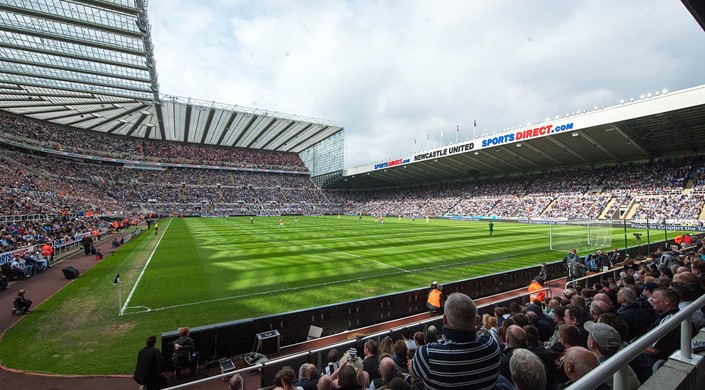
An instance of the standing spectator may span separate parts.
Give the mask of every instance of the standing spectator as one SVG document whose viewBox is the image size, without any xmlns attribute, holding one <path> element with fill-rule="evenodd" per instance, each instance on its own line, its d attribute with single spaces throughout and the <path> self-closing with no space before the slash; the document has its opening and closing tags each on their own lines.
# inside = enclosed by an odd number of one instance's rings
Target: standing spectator
<svg viewBox="0 0 705 390">
<path fill-rule="evenodd" d="M 574 265 L 577 263 L 578 257 L 576 253 L 576 249 L 572 249 L 569 253 L 565 255 L 562 261 L 564 267 L 566 271 L 567 276 L 567 280 L 570 281 L 575 278 L 573 273 Z"/>
<path fill-rule="evenodd" d="M 136 368 L 133 377 L 136 383 L 143 385 L 144 390 L 148 390 L 161 389 L 166 387 L 167 382 L 166 378 L 162 373 L 164 365 L 162 354 L 156 346 L 156 336 L 149 336 L 146 341 L 146 346 L 138 352 Z"/>
<path fill-rule="evenodd" d="M 190 329 L 187 327 L 182 327 L 178 329 L 179 337 L 174 343 L 174 351 L 172 358 L 173 363 L 177 376 L 178 376 L 181 370 L 190 367 L 192 375 L 195 371 L 195 369 L 192 365 L 193 355 L 195 351 L 195 345 L 194 341 L 190 336 Z"/>
<path fill-rule="evenodd" d="M 86 234 L 81 240 L 80 242 L 82 247 L 83 247 L 85 256 L 86 255 L 90 255 L 91 253 L 91 249 L 93 246 L 93 241 L 90 235 L 91 234 Z"/>
<path fill-rule="evenodd" d="M 499 347 L 495 340 L 488 334 L 477 335 L 475 329 L 477 309 L 471 298 L 461 293 L 453 293 L 448 299 L 445 306 L 445 313 L 443 317 L 443 339 L 431 344 L 426 344 L 418 349 L 411 363 L 412 374 L 423 381 L 425 389 L 456 389 L 460 388 L 491 389 L 495 386 L 499 375 L 500 352 Z"/>
<path fill-rule="evenodd" d="M 41 246 L 41 252 L 42 256 L 52 262 L 54 261 L 54 250 L 50 242 L 46 242 L 45 244 Z"/>
</svg>

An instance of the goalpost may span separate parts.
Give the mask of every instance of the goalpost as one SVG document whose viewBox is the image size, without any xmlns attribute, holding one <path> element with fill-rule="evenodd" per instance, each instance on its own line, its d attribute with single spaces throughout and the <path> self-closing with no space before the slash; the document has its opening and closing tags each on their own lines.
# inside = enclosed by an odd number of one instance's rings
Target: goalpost
<svg viewBox="0 0 705 390">
<path fill-rule="evenodd" d="M 603 248 L 608 248 L 612 246 L 612 224 L 606 222 L 594 220 L 578 220 L 574 221 L 548 221 L 549 227 L 549 244 L 551 250 L 569 251 L 576 248 L 579 252 L 588 252 Z"/>
</svg>

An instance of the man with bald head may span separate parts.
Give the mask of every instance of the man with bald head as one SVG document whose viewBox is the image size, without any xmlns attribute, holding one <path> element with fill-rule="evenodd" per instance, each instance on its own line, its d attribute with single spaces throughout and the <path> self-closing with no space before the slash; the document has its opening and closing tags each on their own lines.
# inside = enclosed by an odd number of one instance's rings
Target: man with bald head
<svg viewBox="0 0 705 390">
<path fill-rule="evenodd" d="M 304 373 L 294 385 L 302 388 L 305 390 L 315 390 L 318 382 L 320 378 L 319 371 L 316 366 L 317 365 L 311 364 L 306 365 Z"/>
<path fill-rule="evenodd" d="M 565 388 L 570 386 L 579 379 L 586 375 L 599 365 L 599 359 L 590 351 L 584 347 L 576 346 L 567 349 L 563 360 L 563 368 L 566 375 L 569 379 L 569 381 L 559 388 Z M 603 383 L 596 389 L 605 390 L 610 388 Z"/>
<path fill-rule="evenodd" d="M 471 298 L 462 293 L 454 293 L 447 298 L 443 319 L 443 338 L 437 342 L 421 346 L 417 351 L 411 363 L 412 375 L 422 380 L 425 389 L 458 389 L 462 388 L 485 389 L 494 389 L 499 375 L 500 358 L 501 354 L 497 343 L 493 337 L 488 333 L 477 334 L 475 328 L 477 316 L 477 309 Z"/>
<path fill-rule="evenodd" d="M 600 316 L 605 313 L 612 311 L 612 306 L 600 300 L 595 300 L 597 301 L 592 302 L 590 306 L 589 312 L 594 321 L 597 322 Z"/>
<path fill-rule="evenodd" d="M 393 379 L 398 376 L 396 365 L 393 359 L 389 357 L 384 357 L 379 363 L 379 369 L 378 367 L 379 377 L 373 380 L 370 385 L 369 390 L 384 389 L 388 388 L 389 383 Z"/>
<path fill-rule="evenodd" d="M 511 378 L 510 367 L 510 360 L 515 350 L 522 348 L 527 349 L 527 335 L 523 328 L 516 325 L 512 325 L 507 328 L 505 342 L 507 347 L 503 352 L 500 365 L 500 374 L 507 378 Z"/>
</svg>

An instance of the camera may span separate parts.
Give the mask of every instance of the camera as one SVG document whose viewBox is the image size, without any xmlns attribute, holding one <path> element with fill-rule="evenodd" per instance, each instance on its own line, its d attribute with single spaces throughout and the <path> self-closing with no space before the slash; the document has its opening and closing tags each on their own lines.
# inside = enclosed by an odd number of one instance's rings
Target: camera
<svg viewBox="0 0 705 390">
<path fill-rule="evenodd" d="M 640 239 L 642 235 L 641 233 L 633 233 L 633 235 L 636 239 Z"/>
</svg>

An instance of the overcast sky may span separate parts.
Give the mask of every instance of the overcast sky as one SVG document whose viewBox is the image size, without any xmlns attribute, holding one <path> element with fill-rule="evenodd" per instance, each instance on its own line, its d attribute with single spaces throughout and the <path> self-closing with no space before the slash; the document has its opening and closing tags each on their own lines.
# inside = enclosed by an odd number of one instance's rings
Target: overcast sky
<svg viewBox="0 0 705 390">
<path fill-rule="evenodd" d="M 665 89 L 678 90 L 705 84 L 705 34 L 681 2 L 672 0 L 530 1 L 406 1 L 185 0 L 152 0 L 148 4 L 161 93 L 343 122 L 346 136 L 346 168 L 409 154 L 426 148 L 440 145 L 455 141 L 459 125 L 459 139 L 473 138 L 473 121 L 477 120 L 477 135 L 597 106 L 613 106 L 623 99 Z"/>
</svg>

